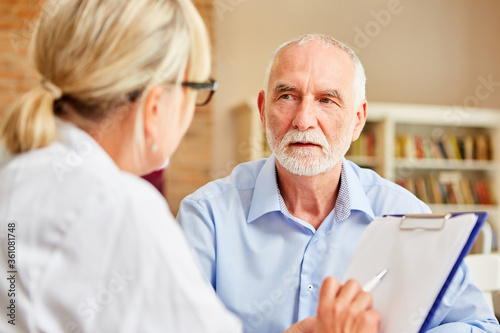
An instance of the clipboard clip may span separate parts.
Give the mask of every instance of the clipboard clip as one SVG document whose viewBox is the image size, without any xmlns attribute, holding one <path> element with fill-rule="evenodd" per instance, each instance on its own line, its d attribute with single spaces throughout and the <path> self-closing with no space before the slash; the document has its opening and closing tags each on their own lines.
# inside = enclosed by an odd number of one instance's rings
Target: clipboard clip
<svg viewBox="0 0 500 333">
<path fill-rule="evenodd" d="M 452 213 L 435 213 L 431 214 L 407 214 L 402 216 L 399 227 L 400 230 L 412 230 L 419 229 L 430 230 L 434 230 L 438 231 L 443 229 L 447 220 L 451 217 Z"/>
</svg>

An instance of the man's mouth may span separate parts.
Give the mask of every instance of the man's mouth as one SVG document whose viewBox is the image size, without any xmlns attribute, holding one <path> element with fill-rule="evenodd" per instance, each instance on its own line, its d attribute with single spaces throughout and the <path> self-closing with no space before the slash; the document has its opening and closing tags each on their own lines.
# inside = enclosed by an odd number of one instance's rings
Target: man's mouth
<svg viewBox="0 0 500 333">
<path fill-rule="evenodd" d="M 313 147 L 317 147 L 321 148 L 321 145 L 311 142 L 293 142 L 289 144 L 294 147 L 301 147 L 306 148 Z"/>
</svg>

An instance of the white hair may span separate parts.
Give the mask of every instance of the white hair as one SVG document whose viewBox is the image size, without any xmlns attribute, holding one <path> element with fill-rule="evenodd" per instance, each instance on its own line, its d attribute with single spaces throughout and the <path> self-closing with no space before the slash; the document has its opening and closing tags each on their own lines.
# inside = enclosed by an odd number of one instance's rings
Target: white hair
<svg viewBox="0 0 500 333">
<path fill-rule="evenodd" d="M 332 37 L 322 34 L 309 34 L 298 37 L 282 44 L 274 53 L 270 61 L 266 71 L 264 84 L 265 88 L 265 94 L 268 94 L 269 82 L 272 68 L 275 63 L 276 59 L 283 49 L 288 46 L 294 44 L 302 45 L 314 41 L 318 40 L 323 42 L 327 45 L 331 45 L 341 49 L 348 53 L 353 61 L 354 67 L 354 78 L 353 82 L 354 94 L 354 104 L 356 109 L 366 97 L 366 92 L 365 88 L 366 82 L 366 75 L 362 64 L 353 50 L 348 46 Z"/>
</svg>

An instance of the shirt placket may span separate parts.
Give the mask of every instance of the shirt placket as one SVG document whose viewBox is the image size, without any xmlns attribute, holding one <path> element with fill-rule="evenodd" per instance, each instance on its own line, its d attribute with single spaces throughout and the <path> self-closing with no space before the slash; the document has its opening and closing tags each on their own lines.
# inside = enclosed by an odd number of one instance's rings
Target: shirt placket
<svg viewBox="0 0 500 333">
<path fill-rule="evenodd" d="M 321 258 L 317 257 L 319 238 L 322 236 L 315 233 L 311 238 L 309 243 L 304 253 L 301 270 L 300 279 L 298 313 L 298 318 L 301 319 L 315 314 L 311 313 L 311 309 L 316 309 L 316 305 L 322 281 L 320 276 L 318 276 L 318 266 Z"/>
</svg>

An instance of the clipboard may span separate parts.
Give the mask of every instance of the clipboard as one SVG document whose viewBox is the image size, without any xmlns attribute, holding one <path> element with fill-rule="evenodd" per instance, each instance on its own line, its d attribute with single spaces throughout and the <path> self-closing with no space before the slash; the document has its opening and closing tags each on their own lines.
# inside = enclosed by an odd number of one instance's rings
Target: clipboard
<svg viewBox="0 0 500 333">
<path fill-rule="evenodd" d="M 374 308 L 382 314 L 381 333 L 410 333 L 423 332 L 427 329 L 463 259 L 471 249 L 489 213 L 483 212 L 463 213 L 389 215 L 375 218 L 364 231 L 351 261 L 344 276 L 343 283 L 350 279 L 356 279 L 363 285 L 381 271 L 388 268 L 386 276 L 372 292 Z"/>
</svg>

